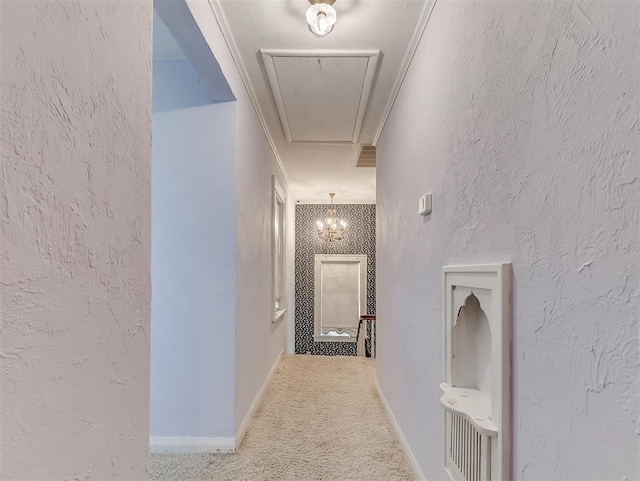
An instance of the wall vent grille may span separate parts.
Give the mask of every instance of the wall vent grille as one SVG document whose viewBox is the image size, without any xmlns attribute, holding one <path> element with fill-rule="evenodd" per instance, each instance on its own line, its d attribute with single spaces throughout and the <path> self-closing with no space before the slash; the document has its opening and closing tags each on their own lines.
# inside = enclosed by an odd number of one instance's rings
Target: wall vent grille
<svg viewBox="0 0 640 481">
<path fill-rule="evenodd" d="M 449 424 L 448 434 L 447 465 L 452 478 L 458 481 L 484 481 L 490 479 L 490 441 L 482 434 L 466 419 L 454 413 L 447 413 Z"/>
<path fill-rule="evenodd" d="M 376 147 L 363 145 L 361 148 L 356 164 L 356 167 L 376 167 Z"/>
</svg>

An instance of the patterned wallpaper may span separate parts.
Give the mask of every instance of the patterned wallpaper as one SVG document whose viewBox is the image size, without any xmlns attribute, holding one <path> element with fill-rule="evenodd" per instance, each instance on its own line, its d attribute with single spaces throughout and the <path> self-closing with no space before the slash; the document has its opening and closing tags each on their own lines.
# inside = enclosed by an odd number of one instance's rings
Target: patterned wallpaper
<svg viewBox="0 0 640 481">
<path fill-rule="evenodd" d="M 337 215 L 348 222 L 349 230 L 343 239 L 337 242 L 329 242 L 319 239 L 315 229 L 316 221 L 325 217 L 328 205 L 297 204 L 295 215 L 295 302 L 295 350 L 296 354 L 331 355 L 356 355 L 356 342 L 314 342 L 314 254 L 364 254 L 368 255 L 367 266 L 367 313 L 375 313 L 376 308 L 375 301 L 375 223 L 376 213 L 374 204 L 336 204 Z"/>
</svg>

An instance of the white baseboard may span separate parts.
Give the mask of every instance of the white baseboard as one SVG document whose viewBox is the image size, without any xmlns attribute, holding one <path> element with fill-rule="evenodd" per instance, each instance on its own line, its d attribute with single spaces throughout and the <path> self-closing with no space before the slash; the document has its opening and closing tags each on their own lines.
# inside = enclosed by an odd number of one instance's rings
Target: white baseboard
<svg viewBox="0 0 640 481">
<path fill-rule="evenodd" d="M 395 434 L 407 459 L 410 468 L 415 477 L 416 481 L 426 481 L 424 476 L 402 432 L 381 389 L 377 380 L 375 382 L 378 394 L 393 428 Z"/>
<path fill-rule="evenodd" d="M 150 453 L 192 454 L 195 453 L 234 453 L 240 445 L 250 423 L 254 416 L 275 373 L 285 351 L 281 350 L 265 381 L 256 396 L 237 432 L 235 437 L 218 438 L 212 437 L 150 437 L 149 447 Z"/>
<path fill-rule="evenodd" d="M 266 390 L 272 379 L 275 373 L 284 353 L 283 349 L 278 356 L 262 386 L 258 392 L 239 428 L 235 436 L 235 445 L 236 449 L 239 447 L 253 418 L 258 407 L 261 403 L 264 397 Z"/>
<path fill-rule="evenodd" d="M 157 453 L 188 454 L 197 453 L 232 453 L 236 451 L 235 437 L 222 438 L 204 437 L 150 437 L 150 453 Z"/>
</svg>

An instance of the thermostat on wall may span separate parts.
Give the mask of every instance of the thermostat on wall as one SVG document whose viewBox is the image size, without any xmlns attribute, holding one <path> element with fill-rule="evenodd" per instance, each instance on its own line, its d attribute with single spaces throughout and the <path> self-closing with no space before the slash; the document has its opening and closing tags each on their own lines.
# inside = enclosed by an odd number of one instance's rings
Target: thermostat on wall
<svg viewBox="0 0 640 481">
<path fill-rule="evenodd" d="M 426 194 L 420 198 L 419 201 L 419 214 L 423 216 L 425 216 L 431 213 L 432 207 L 432 198 L 431 194 Z"/>
</svg>

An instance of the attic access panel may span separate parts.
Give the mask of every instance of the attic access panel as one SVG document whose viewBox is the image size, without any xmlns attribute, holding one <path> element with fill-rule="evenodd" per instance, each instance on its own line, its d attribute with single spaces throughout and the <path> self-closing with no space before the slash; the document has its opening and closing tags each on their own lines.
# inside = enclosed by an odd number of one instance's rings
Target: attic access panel
<svg viewBox="0 0 640 481">
<path fill-rule="evenodd" d="M 358 143 L 363 121 L 377 69 L 380 51 L 333 51 L 261 50 L 262 57 L 285 136 L 288 142 Z"/>
</svg>

